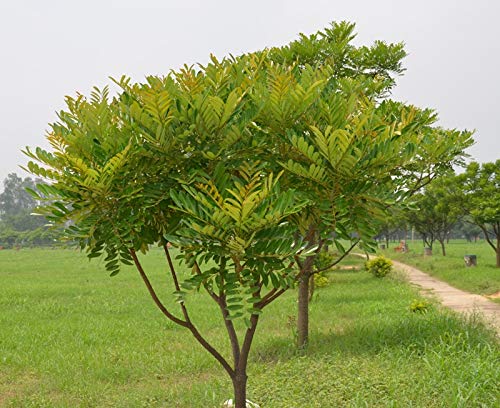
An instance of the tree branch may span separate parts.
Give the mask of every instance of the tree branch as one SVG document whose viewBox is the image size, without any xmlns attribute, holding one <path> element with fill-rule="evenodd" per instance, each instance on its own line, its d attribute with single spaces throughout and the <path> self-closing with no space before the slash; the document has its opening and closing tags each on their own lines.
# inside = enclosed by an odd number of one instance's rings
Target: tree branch
<svg viewBox="0 0 500 408">
<path fill-rule="evenodd" d="M 181 326 L 189 329 L 195 338 L 222 366 L 232 378 L 234 375 L 234 371 L 229 364 L 224 358 L 201 334 L 190 320 L 184 321 L 171 314 L 160 301 L 155 292 L 136 255 L 135 250 L 131 249 L 129 251 L 140 274 L 147 287 L 149 292 L 155 303 L 165 316 Z"/>
<path fill-rule="evenodd" d="M 175 288 L 177 292 L 180 292 L 180 287 L 178 281 L 176 272 L 171 258 L 167 244 L 166 244 L 164 245 L 163 246 L 164 250 L 171 273 L 174 283 Z M 180 305 L 186 322 L 190 322 L 190 318 L 189 317 L 188 312 L 185 306 L 184 301 L 180 301 Z"/>
<path fill-rule="evenodd" d="M 205 289 L 216 303 L 219 304 L 219 297 L 214 293 L 212 289 L 210 289 L 205 281 L 202 282 L 202 283 Z M 198 263 L 195 261 L 194 263 L 194 267 L 195 271 L 198 275 L 201 275 L 202 273 Z"/>
<path fill-rule="evenodd" d="M 256 308 L 261 309 L 262 309 L 268 305 L 284 293 L 285 293 L 287 289 L 280 289 L 278 290 L 274 288 L 258 303 L 256 304 Z"/>
<path fill-rule="evenodd" d="M 240 348 L 239 341 L 234 325 L 232 321 L 228 319 L 229 313 L 227 309 L 227 305 L 226 301 L 225 296 L 221 296 L 218 303 L 219 305 L 230 340 L 233 356 L 235 366 L 237 365 L 240 358 Z"/>
<path fill-rule="evenodd" d="M 238 361 L 240 365 L 238 368 L 241 370 L 246 370 L 247 363 L 248 361 L 248 357 L 251 345 L 256 329 L 259 317 L 260 315 L 252 314 L 250 318 L 250 328 L 247 329 L 244 340 L 241 350 L 240 360 Z"/>
<path fill-rule="evenodd" d="M 138 270 L 140 275 L 144 282 L 153 300 L 157 306 L 162 312 L 165 316 L 175 323 L 184 327 L 188 327 L 188 322 L 180 319 L 175 316 L 169 312 L 160 300 L 156 294 L 144 270 L 137 257 L 136 253 L 134 249 L 130 249 L 129 251 Z"/>
<path fill-rule="evenodd" d="M 341 262 L 352 250 L 355 246 L 359 243 L 360 239 L 357 239 L 345 253 L 339 258 L 331 264 L 329 266 L 317 269 L 311 272 L 314 274 L 322 272 L 331 268 Z"/>
<path fill-rule="evenodd" d="M 483 232 L 485 236 L 485 238 L 487 242 L 493 249 L 496 253 L 496 247 L 489 237 L 489 232 L 486 227 L 486 226 L 481 224 L 477 224 L 479 227 Z"/>
</svg>

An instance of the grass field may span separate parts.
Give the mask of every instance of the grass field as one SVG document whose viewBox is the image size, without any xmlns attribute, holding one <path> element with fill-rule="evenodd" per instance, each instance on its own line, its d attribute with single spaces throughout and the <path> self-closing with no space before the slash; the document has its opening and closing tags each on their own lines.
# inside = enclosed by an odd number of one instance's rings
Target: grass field
<svg viewBox="0 0 500 408">
<path fill-rule="evenodd" d="M 382 252 L 388 257 L 413 265 L 444 281 L 458 288 L 474 293 L 485 295 L 490 295 L 500 291 L 500 268 L 496 268 L 495 263 L 495 253 L 487 243 L 483 240 L 476 242 L 468 242 L 464 240 L 453 240 L 446 246 L 447 256 L 442 256 L 439 244 L 436 244 L 432 256 L 423 256 L 423 247 L 421 242 L 417 242 L 413 245 L 410 244 L 410 252 L 403 254 L 397 253 L 391 248 Z M 465 254 L 473 254 L 477 255 L 478 264 L 477 267 L 466 267 L 463 259 Z M 500 303 L 500 298 L 495 300 Z"/>
<path fill-rule="evenodd" d="M 79 252 L 71 250 L 0 250 L 0 407 L 217 407 L 232 394 L 231 385 L 224 372 L 185 330 L 167 322 L 153 304 L 134 269 L 128 268 L 110 279 L 99 261 L 88 262 Z M 330 286 L 318 289 L 311 307 L 311 339 L 307 351 L 297 351 L 294 345 L 295 293 L 291 291 L 267 308 L 258 329 L 249 367 L 249 397 L 264 408 L 353 407 L 494 407 L 499 405 L 498 386 L 500 379 L 500 348 L 492 333 L 476 320 L 465 322 L 433 305 L 426 314 L 410 313 L 409 306 L 418 295 L 397 276 L 390 279 L 377 279 L 362 271 L 339 271 L 329 274 Z M 229 346 L 216 309 L 202 294 L 188 297 L 188 305 L 200 330 L 228 355 Z M 162 287 L 166 280 L 160 251 L 154 251 L 143 260 L 155 286 Z M 168 295 L 172 288 L 166 288 L 163 293 Z"/>
</svg>

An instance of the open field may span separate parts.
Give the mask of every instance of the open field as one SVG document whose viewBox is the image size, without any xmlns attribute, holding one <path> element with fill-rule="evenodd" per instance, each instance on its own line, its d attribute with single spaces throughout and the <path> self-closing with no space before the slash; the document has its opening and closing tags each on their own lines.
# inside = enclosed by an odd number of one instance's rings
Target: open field
<svg viewBox="0 0 500 408">
<path fill-rule="evenodd" d="M 224 372 L 185 330 L 168 322 L 155 307 L 134 268 L 125 268 L 117 277 L 109 278 L 99 261 L 90 262 L 75 250 L 0 250 L 0 407 L 217 407 L 232 394 L 231 385 Z M 293 344 L 296 301 L 294 290 L 287 293 L 266 310 L 258 328 L 249 368 L 249 397 L 264 408 L 341 407 L 492 407 L 499 405 L 498 386 L 500 379 L 500 348 L 492 333 L 476 320 L 465 322 L 433 305 L 426 314 L 410 313 L 409 306 L 419 295 L 398 278 L 377 279 L 362 271 L 336 271 L 328 275 L 331 282 L 328 287 L 318 289 L 311 307 L 311 341 L 307 351 L 297 351 Z M 205 295 L 192 295 L 187 301 L 195 322 L 226 355 L 230 351 L 217 311 Z M 154 286 L 161 287 L 166 280 L 160 251 L 153 251 L 144 260 L 145 269 L 150 272 Z M 167 287 L 162 293 L 167 294 L 173 290 Z"/>
<path fill-rule="evenodd" d="M 483 240 L 476 242 L 468 242 L 464 240 L 453 240 L 446 246 L 447 256 L 442 256 L 439 243 L 435 244 L 432 256 L 423 257 L 423 247 L 422 243 L 416 241 L 414 245 L 410 244 L 410 252 L 403 254 L 394 252 L 393 247 L 380 252 L 386 256 L 414 266 L 460 289 L 483 295 L 490 295 L 500 291 L 500 269 L 495 267 L 495 253 L 487 243 Z M 463 256 L 467 254 L 473 254 L 477 255 L 478 264 L 477 267 L 465 267 Z M 495 300 L 500 303 L 500 298 Z"/>
</svg>

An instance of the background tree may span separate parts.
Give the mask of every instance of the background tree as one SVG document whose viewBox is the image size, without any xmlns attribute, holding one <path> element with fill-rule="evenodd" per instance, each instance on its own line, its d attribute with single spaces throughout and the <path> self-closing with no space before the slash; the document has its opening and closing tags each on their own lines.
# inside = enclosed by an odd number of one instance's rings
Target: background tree
<svg viewBox="0 0 500 408">
<path fill-rule="evenodd" d="M 452 229 L 451 235 L 455 238 L 465 238 L 469 242 L 476 242 L 478 237 L 483 236 L 483 231 L 475 224 L 472 221 L 469 216 L 462 216 L 454 226 Z"/>
<path fill-rule="evenodd" d="M 331 232 L 335 232 L 333 242 L 341 255 L 331 263 L 339 262 L 358 242 L 366 249 L 373 247 L 373 238 L 376 234 L 375 223 L 387 217 L 386 209 L 413 194 L 442 172 L 450 169 L 452 163 L 460 158 L 464 148 L 470 144 L 470 133 L 444 130 L 432 126 L 437 118 L 433 111 L 419 109 L 386 99 L 395 83 L 395 77 L 403 72 L 402 59 L 406 54 L 402 45 L 377 42 L 371 47 L 354 47 L 351 42 L 355 36 L 353 23 L 334 23 L 331 27 L 310 36 L 303 36 L 286 47 L 270 49 L 271 59 L 289 67 L 286 71 L 278 64 L 269 69 L 270 80 L 263 94 L 257 93 L 261 99 L 269 101 L 259 122 L 261 128 L 268 129 L 260 154 L 270 156 L 268 162 L 278 162 L 286 171 L 285 176 L 290 186 L 301 185 L 313 204 L 295 217 L 300 237 L 317 249 L 300 267 L 298 298 L 297 338 L 300 348 L 308 342 L 308 288 L 313 274 L 319 272 L 313 268 L 315 258 L 323 245 L 328 245 Z M 311 67 L 327 71 L 327 82 L 318 88 L 322 94 L 309 109 L 303 109 L 295 101 L 300 100 L 303 90 L 297 82 L 297 76 L 307 74 Z M 343 247 L 342 240 L 351 241 L 347 248 Z"/>
<path fill-rule="evenodd" d="M 500 268 L 500 159 L 495 162 L 485 163 L 481 165 L 475 162 L 470 163 L 467 167 L 464 173 L 459 175 L 455 178 L 455 182 L 451 189 L 455 201 L 467 216 L 469 220 L 480 228 L 483 232 L 486 240 L 490 246 L 496 253 L 496 266 Z"/>
<path fill-rule="evenodd" d="M 407 225 L 408 221 L 405 215 L 406 207 L 393 206 L 385 219 L 381 221 L 377 230 L 377 234 L 376 238 L 384 240 L 387 249 L 389 246 L 391 239 L 398 241 L 402 239 L 406 239 L 406 233 L 408 229 Z"/>
<path fill-rule="evenodd" d="M 0 238 L 0 244 L 12 246 L 14 243 L 27 240 L 27 231 L 34 231 L 46 224 L 46 220 L 42 217 L 33 217 L 31 214 L 39 203 L 25 190 L 28 188 L 35 189 L 35 184 L 41 180 L 34 180 L 29 177 L 23 179 L 14 173 L 10 173 L 4 181 L 4 189 L 0 196 Z"/>
<path fill-rule="evenodd" d="M 3 182 L 4 186 L 4 190 L 0 195 L 0 213 L 2 216 L 7 215 L 15 215 L 22 211 L 30 211 L 37 205 L 37 201 L 25 191 L 25 188 L 34 188 L 34 181 L 28 177 L 23 179 L 15 173 L 10 173 Z"/>
<path fill-rule="evenodd" d="M 449 237 L 453 227 L 459 219 L 461 212 L 454 202 L 453 196 L 449 194 L 447 186 L 451 181 L 453 177 L 441 177 L 426 187 L 422 193 L 417 194 L 414 199 L 415 210 L 407 212 L 407 216 L 410 223 L 422 237 L 425 245 L 432 249 L 433 242 L 437 240 L 441 246 L 442 256 L 446 255 L 445 243 Z"/>
</svg>

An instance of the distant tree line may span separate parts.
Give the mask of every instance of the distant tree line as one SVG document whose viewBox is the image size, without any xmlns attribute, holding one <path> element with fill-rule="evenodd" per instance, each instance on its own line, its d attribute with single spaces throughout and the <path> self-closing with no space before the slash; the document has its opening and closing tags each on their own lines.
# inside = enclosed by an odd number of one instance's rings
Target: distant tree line
<svg viewBox="0 0 500 408">
<path fill-rule="evenodd" d="M 0 196 L 0 246 L 4 248 L 10 248 L 18 246 L 41 246 L 54 245 L 57 240 L 57 232 L 48 227 L 46 218 L 42 216 L 34 216 L 33 213 L 40 203 L 28 193 L 27 189 L 36 189 L 36 184 L 41 181 L 28 177 L 24 178 L 20 177 L 15 173 L 10 173 L 3 182 L 4 189 Z"/>
<path fill-rule="evenodd" d="M 446 175 L 435 180 L 413 197 L 411 205 L 404 208 L 395 209 L 389 219 L 380 227 L 378 239 L 383 241 L 389 246 L 391 240 L 400 240 L 412 237 L 421 239 L 425 247 L 432 248 L 437 241 L 440 245 L 442 254 L 446 256 L 446 243 L 453 238 L 464 238 L 470 241 L 483 237 L 496 254 L 496 266 L 500 268 L 500 159 L 495 162 L 480 164 L 473 162 L 468 165 L 464 173 L 457 175 L 453 173 Z"/>
</svg>

